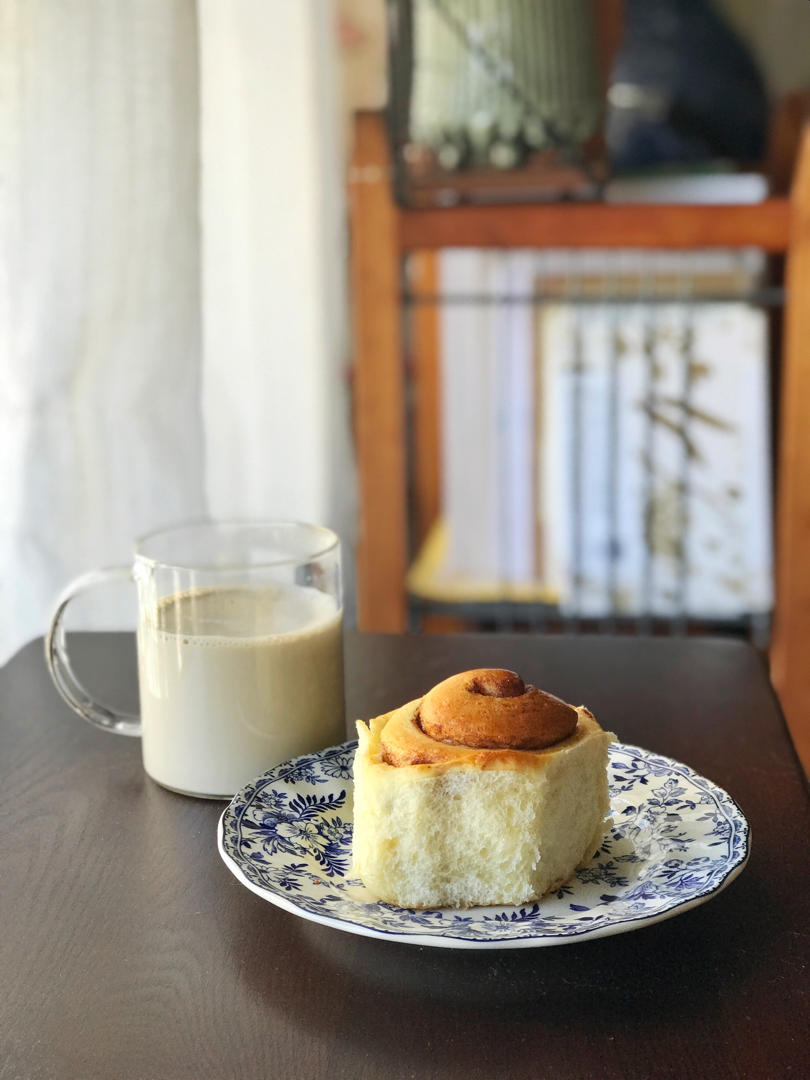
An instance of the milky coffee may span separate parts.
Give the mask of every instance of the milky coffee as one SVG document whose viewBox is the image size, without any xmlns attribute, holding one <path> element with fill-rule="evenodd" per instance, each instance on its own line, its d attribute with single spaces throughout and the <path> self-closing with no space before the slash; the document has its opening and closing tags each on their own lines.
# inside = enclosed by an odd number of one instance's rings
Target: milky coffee
<svg viewBox="0 0 810 1080">
<path fill-rule="evenodd" d="M 162 598 L 155 608 L 142 610 L 138 630 L 139 675 L 144 768 L 154 780 L 175 790 L 229 797 L 270 766 L 294 756 L 340 742 L 345 738 L 344 715 L 341 614 L 333 597 L 312 588 L 293 586 L 264 586 L 260 588 L 221 587 L 177 593 Z"/>
</svg>

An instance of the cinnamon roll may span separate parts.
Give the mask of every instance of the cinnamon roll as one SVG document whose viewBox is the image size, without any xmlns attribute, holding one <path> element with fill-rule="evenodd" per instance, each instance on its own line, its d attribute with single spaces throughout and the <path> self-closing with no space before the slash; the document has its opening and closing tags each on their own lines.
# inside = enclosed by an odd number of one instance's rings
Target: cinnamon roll
<svg viewBox="0 0 810 1080">
<path fill-rule="evenodd" d="M 607 747 L 615 736 L 603 731 L 586 707 L 573 707 L 502 669 L 479 669 L 455 675 L 436 686 L 421 698 L 357 726 L 359 742 L 354 765 L 354 817 L 353 854 L 355 871 L 374 896 L 403 908 L 460 907 L 527 903 L 564 884 L 596 851 L 605 831 L 608 808 Z"/>
</svg>

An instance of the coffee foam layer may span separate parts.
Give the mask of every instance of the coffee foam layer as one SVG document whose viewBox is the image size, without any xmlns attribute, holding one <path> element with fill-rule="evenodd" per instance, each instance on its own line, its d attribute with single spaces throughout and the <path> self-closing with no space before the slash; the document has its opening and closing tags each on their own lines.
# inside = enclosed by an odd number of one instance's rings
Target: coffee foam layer
<svg viewBox="0 0 810 1080">
<path fill-rule="evenodd" d="M 161 598 L 151 618 L 146 619 L 151 632 L 167 639 L 183 637 L 184 643 L 204 647 L 232 646 L 241 643 L 254 643 L 259 639 L 294 636 L 308 633 L 324 623 L 338 620 L 340 613 L 334 598 L 311 587 L 278 585 L 266 585 L 259 588 L 238 586 L 194 589 L 176 593 Z"/>
</svg>

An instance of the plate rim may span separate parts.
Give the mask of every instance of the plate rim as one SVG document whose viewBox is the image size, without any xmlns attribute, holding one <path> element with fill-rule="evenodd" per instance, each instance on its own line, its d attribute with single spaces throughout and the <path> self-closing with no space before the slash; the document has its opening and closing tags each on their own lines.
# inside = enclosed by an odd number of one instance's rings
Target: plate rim
<svg viewBox="0 0 810 1080">
<path fill-rule="evenodd" d="M 290 899 L 267 889 L 250 880 L 224 846 L 225 820 L 233 804 L 247 788 L 257 786 L 267 774 L 293 765 L 302 758 L 320 758 L 332 752 L 348 752 L 356 746 L 357 740 L 347 740 L 341 743 L 279 763 L 244 785 L 224 809 L 217 821 L 217 848 L 223 862 L 240 883 L 262 899 L 297 917 L 354 935 L 407 944 L 444 948 L 463 948 L 480 950 L 548 947 L 582 942 L 629 932 L 662 922 L 700 906 L 715 897 L 736 879 L 748 863 L 751 852 L 751 826 L 738 802 L 722 787 L 696 771 L 692 767 L 669 756 L 633 744 L 615 740 L 610 747 L 630 751 L 645 757 L 652 757 L 684 771 L 691 778 L 697 778 L 729 802 L 736 812 L 742 839 L 741 850 L 722 878 L 711 887 L 697 895 L 689 897 L 656 914 L 633 916 L 595 928 L 587 928 L 567 934 L 545 934 L 487 939 L 462 938 L 447 934 L 424 934 L 374 928 L 363 923 L 332 915 L 324 915 L 303 909 Z M 495 905 L 506 910 L 519 910 L 526 905 Z M 469 909 L 439 908 L 434 910 L 460 911 Z M 352 787 L 354 782 L 352 777 L 346 783 Z"/>
</svg>

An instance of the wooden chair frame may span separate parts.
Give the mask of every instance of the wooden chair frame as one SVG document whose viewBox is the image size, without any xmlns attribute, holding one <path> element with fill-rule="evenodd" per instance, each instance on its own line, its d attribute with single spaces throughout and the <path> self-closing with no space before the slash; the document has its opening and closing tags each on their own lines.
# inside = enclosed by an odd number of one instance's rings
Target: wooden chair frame
<svg viewBox="0 0 810 1080">
<path fill-rule="evenodd" d="M 460 207 L 412 210 L 399 207 L 393 200 L 389 147 L 382 116 L 369 112 L 356 117 L 353 161 L 349 179 L 351 226 L 351 282 L 354 320 L 354 398 L 356 450 L 359 484 L 359 527 L 357 557 L 358 621 L 362 630 L 400 631 L 406 628 L 409 513 L 405 360 L 403 340 L 402 261 L 405 254 L 462 246 L 504 248 L 531 247 L 662 248 L 751 247 L 786 256 L 786 295 L 779 417 L 776 516 L 776 605 L 770 667 L 799 755 L 810 770 L 810 557 L 804 558 L 810 537 L 810 285 L 810 131 L 804 133 L 791 195 L 745 206 L 569 204 Z M 421 512 L 420 533 L 438 506 L 436 378 L 435 363 L 422 372 L 429 388 L 414 436 L 414 454 L 426 467 L 416 469 L 416 503 Z M 421 281 L 422 291 L 430 292 L 431 282 Z M 422 327 L 427 341 L 435 329 Z M 437 318 L 427 308 L 421 319 Z"/>
</svg>

